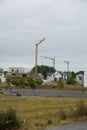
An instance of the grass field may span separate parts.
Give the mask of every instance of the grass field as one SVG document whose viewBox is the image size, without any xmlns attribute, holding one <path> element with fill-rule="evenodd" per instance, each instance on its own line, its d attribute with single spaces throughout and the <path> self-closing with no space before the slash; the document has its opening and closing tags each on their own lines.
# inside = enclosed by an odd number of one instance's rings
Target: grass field
<svg viewBox="0 0 87 130">
<path fill-rule="evenodd" d="M 80 99 L 70 98 L 66 98 L 50 97 L 28 97 L 26 98 L 22 98 L 10 100 L 9 99 L 7 100 L 0 100 L 0 111 L 5 111 L 9 109 L 9 107 L 11 108 L 15 108 L 17 110 L 17 114 L 20 119 L 24 121 L 23 125 L 21 129 L 22 130 L 37 130 L 43 127 L 50 125 L 57 125 L 63 123 L 61 124 L 66 123 L 70 123 L 76 120 L 77 119 L 73 120 L 75 119 L 70 119 L 68 118 L 67 120 L 63 121 L 59 119 L 58 110 L 62 108 L 67 112 L 65 113 L 69 113 L 69 110 L 73 108 L 75 108 L 76 104 Z M 85 104 L 87 104 L 87 99 L 84 99 Z M 49 120 L 50 118 L 50 122 Z M 82 121 L 82 118 L 81 119 Z"/>
<path fill-rule="evenodd" d="M 0 93 L 0 98 L 10 98 L 13 97 L 2 93 Z"/>
</svg>

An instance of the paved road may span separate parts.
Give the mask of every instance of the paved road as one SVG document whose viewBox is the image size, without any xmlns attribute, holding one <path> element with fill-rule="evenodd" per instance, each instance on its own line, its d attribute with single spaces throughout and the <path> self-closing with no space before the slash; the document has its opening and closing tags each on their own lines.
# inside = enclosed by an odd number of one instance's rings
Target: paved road
<svg viewBox="0 0 87 130">
<path fill-rule="evenodd" d="M 2 89 L 3 92 L 10 95 L 16 95 L 18 93 L 22 95 L 23 96 L 43 96 L 50 97 L 54 96 L 59 97 L 64 97 L 79 98 L 87 98 L 87 92 L 86 90 L 83 94 L 83 92 L 79 90 L 80 91 L 76 90 L 71 90 L 73 91 L 67 90 L 68 91 L 60 90 L 45 90 L 31 89 L 10 89 L 12 90 L 8 89 Z"/>
<path fill-rule="evenodd" d="M 87 130 L 87 122 L 82 122 L 80 123 L 81 122 L 73 124 L 59 126 L 53 127 L 48 127 L 43 130 Z"/>
</svg>

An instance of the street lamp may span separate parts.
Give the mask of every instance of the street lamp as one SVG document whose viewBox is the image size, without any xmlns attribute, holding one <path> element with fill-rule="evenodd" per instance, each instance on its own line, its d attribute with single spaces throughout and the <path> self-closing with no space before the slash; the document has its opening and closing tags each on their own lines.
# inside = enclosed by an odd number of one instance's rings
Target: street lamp
<svg viewBox="0 0 87 130">
<path fill-rule="evenodd" d="M 35 60 L 35 76 L 37 76 L 37 71 L 38 59 L 38 45 L 42 43 L 45 39 L 44 37 L 43 39 L 41 39 L 37 44 L 36 42 L 36 47 Z"/>
</svg>

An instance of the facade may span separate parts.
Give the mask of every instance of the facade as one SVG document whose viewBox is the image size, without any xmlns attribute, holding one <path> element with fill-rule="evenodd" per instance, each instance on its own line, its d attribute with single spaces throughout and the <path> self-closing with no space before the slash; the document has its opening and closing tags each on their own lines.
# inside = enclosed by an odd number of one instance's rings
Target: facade
<svg viewBox="0 0 87 130">
<path fill-rule="evenodd" d="M 84 87 L 87 87 L 87 71 L 85 71 L 84 74 Z"/>
<path fill-rule="evenodd" d="M 27 68 L 19 67 L 10 67 L 9 69 L 9 73 L 15 73 L 15 74 L 19 73 L 23 74 L 28 72 L 28 69 Z"/>
<path fill-rule="evenodd" d="M 84 74 L 80 73 L 76 75 L 76 81 L 79 83 L 83 83 L 84 79 Z"/>
<path fill-rule="evenodd" d="M 0 70 L 0 82 L 3 83 L 6 81 L 6 77 L 3 69 L 1 67 Z"/>
<path fill-rule="evenodd" d="M 15 77 L 18 79 L 21 79 L 19 78 L 23 77 L 27 78 L 31 76 L 31 75 L 29 71 L 29 69 L 21 67 L 10 67 L 8 70 L 8 76 Z"/>
<path fill-rule="evenodd" d="M 52 81 L 59 81 L 60 79 L 67 80 L 67 79 L 69 75 L 69 73 L 60 71 L 56 71 L 55 73 L 49 74 L 47 75 L 47 79 L 49 82 Z"/>
</svg>

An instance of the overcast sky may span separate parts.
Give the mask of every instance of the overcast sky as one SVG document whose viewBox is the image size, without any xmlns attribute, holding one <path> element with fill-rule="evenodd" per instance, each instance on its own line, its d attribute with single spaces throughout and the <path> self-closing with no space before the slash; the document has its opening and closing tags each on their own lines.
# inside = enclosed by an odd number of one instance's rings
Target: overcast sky
<svg viewBox="0 0 87 130">
<path fill-rule="evenodd" d="M 35 64 L 35 46 L 36 42 L 37 42 L 45 37 L 46 37 L 46 40 L 38 46 L 38 64 L 41 65 L 47 65 L 52 66 L 52 61 L 48 59 L 43 58 L 40 56 L 54 57 L 55 55 L 56 63 L 55 61 L 55 66 L 57 70 L 65 71 L 67 70 L 67 66 L 65 62 L 63 61 L 69 60 L 70 66 L 70 71 L 72 71 L 87 70 L 87 0 L 0 0 L 0 67 L 13 67 L 11 66 L 25 67 L 32 68 Z"/>
</svg>

